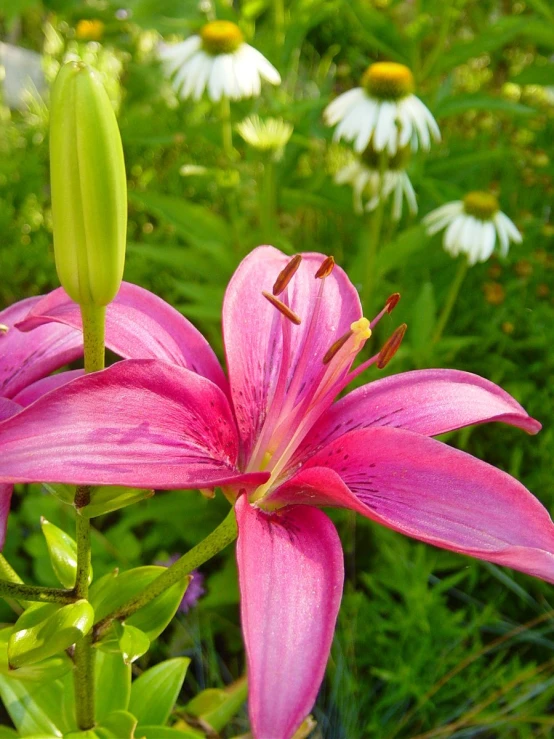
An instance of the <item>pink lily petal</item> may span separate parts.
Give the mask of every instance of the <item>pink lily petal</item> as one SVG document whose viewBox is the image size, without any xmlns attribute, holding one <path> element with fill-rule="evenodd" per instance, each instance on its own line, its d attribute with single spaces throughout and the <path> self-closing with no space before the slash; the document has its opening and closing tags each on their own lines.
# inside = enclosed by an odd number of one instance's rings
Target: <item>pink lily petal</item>
<svg viewBox="0 0 554 739">
<path fill-rule="evenodd" d="M 7 524 L 13 490 L 13 485 L 9 484 L 0 484 L 0 552 L 4 545 L 6 536 Z M 20 411 L 20 406 L 16 403 L 4 398 L 0 398 L 0 421 L 6 420 Z"/>
<path fill-rule="evenodd" d="M 275 279 L 291 258 L 270 246 L 261 246 L 249 254 L 240 264 L 228 285 L 223 306 L 223 328 L 232 397 L 242 443 L 244 460 L 248 459 L 266 417 L 278 377 L 283 353 L 281 321 L 288 321 L 262 296 L 262 290 L 271 293 Z M 291 355 L 287 363 L 288 387 L 295 368 L 303 353 L 310 356 L 302 375 L 303 384 L 298 391 L 301 398 L 303 388 L 308 388 L 313 377 L 321 371 L 323 357 L 332 344 L 362 315 L 358 294 L 343 270 L 336 266 L 330 276 L 324 279 L 323 299 L 317 299 L 323 283 L 314 277 L 323 260 L 322 254 L 302 254 L 302 262 L 286 291 L 280 297 L 288 296 L 289 305 L 302 321 L 301 325 L 291 325 Z"/>
<path fill-rule="evenodd" d="M 106 309 L 106 346 L 123 358 L 150 359 L 159 359 L 184 367 L 209 379 L 227 393 L 227 381 L 215 354 L 204 337 L 192 324 L 170 305 L 149 291 L 130 283 L 123 282 L 116 298 Z M 70 299 L 60 287 L 44 297 L 17 326 L 23 331 L 35 330 L 37 326 L 55 322 L 83 330 L 79 306 Z"/>
<path fill-rule="evenodd" d="M 305 458 L 333 440 L 352 430 L 378 426 L 402 428 L 428 436 L 433 436 L 466 426 L 493 421 L 499 421 L 521 428 L 530 433 L 537 433 L 542 425 L 530 416 L 510 395 L 492 382 L 471 373 L 445 369 L 432 369 L 407 372 L 378 380 L 356 389 L 333 405 L 321 418 L 297 452 L 296 460 Z"/>
<path fill-rule="evenodd" d="M 15 395 L 13 400 L 21 406 L 26 407 L 45 394 L 50 391 L 66 384 L 72 380 L 83 375 L 85 370 L 78 369 L 58 373 L 41 379 L 28 386 Z"/>
<path fill-rule="evenodd" d="M 514 568 L 554 583 L 554 526 L 547 511 L 527 489 L 511 476 L 465 453 L 422 435 L 399 429 L 375 428 L 351 432 L 327 445 L 306 463 L 301 472 L 282 485 L 282 496 L 278 489 L 269 500 L 270 505 L 284 504 L 294 498 L 297 502 L 312 505 L 335 505 L 349 507 L 390 528 L 433 545 Z M 348 503 L 348 490 L 358 500 Z M 327 478 L 321 467 L 331 468 Z M 341 488 L 337 475 L 341 478 L 346 489 Z"/>
<path fill-rule="evenodd" d="M 241 594 L 241 617 L 247 653 L 249 689 L 249 712 L 254 735 L 258 739 L 289 739 L 312 708 L 324 675 L 342 594 L 343 578 L 343 557 L 340 541 L 333 525 L 326 515 L 314 508 L 290 507 L 277 514 L 268 514 L 251 506 L 243 494 L 236 503 L 238 529 L 237 556 Z"/>
<path fill-rule="evenodd" d="M 11 398 L 28 385 L 78 358 L 82 353 L 82 339 L 80 333 L 66 326 L 58 325 L 41 326 L 33 335 L 23 333 L 14 326 L 20 321 L 41 301 L 41 297 L 32 297 L 14 304 L 0 313 L 0 324 L 8 327 L 7 332 L 0 330 L 0 396 Z"/>
<path fill-rule="evenodd" d="M 170 489 L 240 484 L 242 488 L 261 484 L 268 479 L 268 473 L 242 475 L 236 468 L 238 441 L 235 424 L 227 398 L 219 388 L 208 380 L 188 370 L 158 360 L 125 360 L 103 371 L 79 378 L 47 394 L 12 418 L 0 424 L 0 482 L 59 482 L 77 484 L 110 484 Z"/>
</svg>

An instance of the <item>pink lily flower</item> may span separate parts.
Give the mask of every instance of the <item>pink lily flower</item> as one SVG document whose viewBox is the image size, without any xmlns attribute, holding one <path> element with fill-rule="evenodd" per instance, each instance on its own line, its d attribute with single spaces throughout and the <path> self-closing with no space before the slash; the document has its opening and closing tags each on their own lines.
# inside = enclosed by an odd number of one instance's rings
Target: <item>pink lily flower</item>
<svg viewBox="0 0 554 739">
<path fill-rule="evenodd" d="M 60 287 L 47 295 L 25 299 L 0 312 L 0 421 L 10 417 L 48 392 L 82 375 L 84 370 L 73 370 L 50 374 L 83 356 L 82 327 L 79 308 Z M 108 348 L 123 358 L 160 358 L 201 373 L 223 388 L 227 389 L 227 381 L 215 355 L 200 332 L 167 303 L 143 288 L 124 282 L 117 296 L 107 309 L 106 342 Z M 9 484 L 0 484 L 0 551 L 4 544 L 13 486 Z"/>
<path fill-rule="evenodd" d="M 451 370 L 414 371 L 378 380 L 333 401 L 352 379 L 372 364 L 383 366 L 393 354 L 402 332 L 396 332 L 383 349 L 353 371 L 352 365 L 380 317 L 394 306 L 393 298 L 372 323 L 363 317 L 357 292 L 344 272 L 321 254 L 306 254 L 291 260 L 272 247 L 258 247 L 240 264 L 227 289 L 222 314 L 229 380 L 213 381 L 212 352 L 200 343 L 195 348 L 195 366 L 169 362 L 164 330 L 150 336 L 163 359 L 128 360 L 55 389 L 0 425 L 0 482 L 46 481 L 79 484 L 113 484 L 161 488 L 222 488 L 235 503 L 238 528 L 237 558 L 241 593 L 241 614 L 248 661 L 250 719 L 257 739 L 289 739 L 312 708 L 324 674 L 342 593 L 344 559 L 335 526 L 319 507 L 344 506 L 388 527 L 430 544 L 508 566 L 554 583 L 554 527 L 545 508 L 522 485 L 506 473 L 431 438 L 454 428 L 498 420 L 536 434 L 540 427 L 513 398 L 491 382 L 468 373 Z M 60 293 L 28 319 L 36 325 L 57 319 L 76 326 L 75 309 Z"/>
</svg>

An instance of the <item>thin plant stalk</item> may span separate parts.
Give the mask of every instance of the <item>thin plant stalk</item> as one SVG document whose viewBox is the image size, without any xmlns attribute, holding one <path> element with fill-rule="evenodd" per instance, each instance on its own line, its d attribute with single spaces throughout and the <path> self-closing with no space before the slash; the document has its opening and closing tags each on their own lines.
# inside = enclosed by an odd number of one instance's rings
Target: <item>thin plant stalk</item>
<svg viewBox="0 0 554 739">
<path fill-rule="evenodd" d="M 107 630 L 114 620 L 119 619 L 124 620 L 146 605 L 173 585 L 221 551 L 237 538 L 237 528 L 234 508 L 233 507 L 224 520 L 202 541 L 181 557 L 161 574 L 140 593 L 110 613 L 95 625 L 94 636 L 96 640 Z"/>
<path fill-rule="evenodd" d="M 260 220 L 262 228 L 262 241 L 265 243 L 272 243 L 274 234 L 276 227 L 276 190 L 275 165 L 271 154 L 268 154 L 263 163 L 263 176 L 260 191 Z"/>
<path fill-rule="evenodd" d="M 75 667 L 74 677 L 76 716 L 78 727 L 84 731 L 93 728 L 95 724 L 94 685 L 94 654 L 92 648 L 92 631 L 76 643 L 74 655 Z M 81 305 L 81 312 L 83 325 L 85 374 L 102 370 L 105 365 L 105 308 L 89 305 Z M 76 526 L 77 558 L 77 568 L 74 594 L 79 599 L 88 599 L 88 582 L 91 559 L 90 530 L 90 520 L 79 513 L 79 509 L 87 505 L 90 500 L 90 488 L 81 485 L 76 491 L 75 504 L 78 512 Z"/>
<path fill-rule="evenodd" d="M 232 135 L 231 110 L 230 101 L 228 97 L 225 96 L 221 98 L 220 107 L 220 115 L 222 130 L 222 144 L 224 152 L 228 160 L 232 160 L 235 155 L 233 144 Z"/>
<path fill-rule="evenodd" d="M 462 255 L 459 260 L 458 267 L 448 293 L 447 298 L 440 315 L 432 340 L 433 344 L 437 344 L 441 338 L 459 294 L 460 289 L 466 275 L 469 265 L 466 255 Z"/>
<path fill-rule="evenodd" d="M 387 166 L 387 157 L 386 152 L 382 151 L 380 156 L 379 167 L 379 200 L 376 207 L 370 216 L 369 225 L 369 237 L 365 252 L 365 261 L 363 287 L 363 295 L 367 313 L 369 310 L 372 299 L 372 293 L 374 285 L 376 262 L 383 225 L 384 215 L 385 199 L 382 197 L 384 185 L 385 174 Z"/>
<path fill-rule="evenodd" d="M 284 30 L 285 22 L 285 13 L 284 0 L 273 0 L 273 13 L 274 23 L 275 41 L 277 49 L 281 49 L 283 45 L 285 36 Z"/>
</svg>

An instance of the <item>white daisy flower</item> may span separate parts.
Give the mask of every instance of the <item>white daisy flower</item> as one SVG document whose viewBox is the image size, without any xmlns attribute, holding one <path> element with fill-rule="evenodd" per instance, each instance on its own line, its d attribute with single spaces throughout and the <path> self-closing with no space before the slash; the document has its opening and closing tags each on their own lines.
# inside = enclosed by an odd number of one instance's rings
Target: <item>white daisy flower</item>
<svg viewBox="0 0 554 739">
<path fill-rule="evenodd" d="M 426 152 L 431 146 L 431 140 L 440 141 L 440 131 L 434 118 L 425 105 L 413 94 L 414 80 L 411 72 L 405 65 L 389 62 L 381 62 L 370 65 L 362 77 L 361 86 L 350 90 L 338 97 L 328 105 L 324 112 L 324 119 L 327 125 L 332 126 L 337 125 L 334 135 L 334 140 L 343 139 L 354 142 L 355 152 L 362 152 L 370 142 L 376 151 L 386 151 L 391 155 L 409 144 L 415 152 L 420 145 Z"/>
<path fill-rule="evenodd" d="M 429 213 L 423 219 L 428 234 L 432 235 L 444 229 L 443 247 L 455 258 L 461 253 L 466 254 L 470 265 L 487 260 L 493 252 L 498 237 L 501 256 L 507 256 L 510 241 L 521 244 L 522 236 L 512 221 L 500 210 L 497 198 L 488 192 L 473 191 L 467 194 L 463 200 L 448 203 Z"/>
<path fill-rule="evenodd" d="M 391 216 L 394 221 L 399 221 L 401 217 L 404 198 L 411 213 L 415 215 L 418 210 L 416 195 L 405 169 L 410 150 L 404 149 L 397 153 L 395 157 L 388 159 L 386 168 L 381 174 L 380 167 L 380 155 L 370 146 L 362 155 L 360 159 L 354 159 L 339 170 L 335 177 L 335 183 L 340 184 L 348 184 L 353 188 L 354 208 L 356 212 L 373 211 L 381 201 L 386 202 L 392 195 L 392 209 Z M 367 201 L 364 205 L 364 197 Z"/>
<path fill-rule="evenodd" d="M 197 35 L 192 36 L 180 43 L 173 45 L 162 44 L 159 51 L 167 76 L 173 76 L 173 85 L 176 92 L 183 99 L 192 98 L 199 101 L 205 89 L 212 101 L 216 102 L 224 98 L 236 100 L 260 95 L 262 79 L 274 85 L 279 85 L 281 81 L 280 75 L 273 65 L 257 50 L 244 42 L 244 37 L 239 27 L 232 22 L 220 20 L 206 23 Z"/>
<path fill-rule="evenodd" d="M 288 142 L 293 132 L 293 125 L 279 118 L 269 118 L 262 120 L 258 115 L 254 114 L 244 119 L 241 123 L 237 124 L 236 129 L 245 142 L 259 151 L 268 152 L 274 152 L 274 157 L 277 161 L 281 156 L 284 148 Z"/>
</svg>

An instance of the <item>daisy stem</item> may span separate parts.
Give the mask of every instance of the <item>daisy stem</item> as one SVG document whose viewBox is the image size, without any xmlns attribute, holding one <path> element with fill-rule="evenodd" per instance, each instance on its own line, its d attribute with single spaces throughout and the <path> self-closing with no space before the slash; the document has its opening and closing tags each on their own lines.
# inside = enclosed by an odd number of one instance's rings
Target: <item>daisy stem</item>
<svg viewBox="0 0 554 739">
<path fill-rule="evenodd" d="M 75 669 L 74 674 L 75 704 L 76 721 L 80 729 L 85 731 L 95 726 L 94 683 L 94 670 L 95 658 L 92 648 L 92 631 L 76 643 L 74 654 Z M 80 305 L 83 327 L 85 373 L 100 371 L 105 367 L 105 308 L 93 305 Z M 77 510 L 76 531 L 77 553 L 77 565 L 74 595 L 79 599 L 88 599 L 88 582 L 91 559 L 90 530 L 90 519 L 79 514 L 79 508 L 85 507 L 90 501 L 90 487 L 80 486 L 76 489 L 75 504 Z"/>
<path fill-rule="evenodd" d="M 462 284 L 466 275 L 469 265 L 466 255 L 462 255 L 459 260 L 458 267 L 453 280 L 451 284 L 449 292 L 441 313 L 433 336 L 432 343 L 437 345 L 442 335 L 458 296 Z"/>
<path fill-rule="evenodd" d="M 234 508 L 232 508 L 224 520 L 204 539 L 170 566 L 140 593 L 110 613 L 94 626 L 94 638 L 98 639 L 109 627 L 114 620 L 127 618 L 159 596 L 166 590 L 220 552 L 237 538 L 237 527 Z"/>
<path fill-rule="evenodd" d="M 374 284 L 376 261 L 383 223 L 384 213 L 384 199 L 382 195 L 384 183 L 384 178 L 387 165 L 387 154 L 383 150 L 380 155 L 379 168 L 379 200 L 375 210 L 371 213 L 369 225 L 369 237 L 366 250 L 365 259 L 365 271 L 363 285 L 363 292 L 366 314 L 371 312 L 372 293 Z"/>
<path fill-rule="evenodd" d="M 275 42 L 279 50 L 281 48 L 284 42 L 285 9 L 284 4 L 284 0 L 273 0 L 273 10 L 275 30 Z"/>
<path fill-rule="evenodd" d="M 222 127 L 222 143 L 224 152 L 228 160 L 232 160 L 234 157 L 234 151 L 232 137 L 231 110 L 229 97 L 221 97 L 220 110 L 220 115 Z"/>
<path fill-rule="evenodd" d="M 270 154 L 268 155 L 263 163 L 263 178 L 262 185 L 260 189 L 260 221 L 262 228 L 262 241 L 265 243 L 273 243 L 273 237 L 276 227 L 276 193 L 275 166 Z"/>
</svg>

